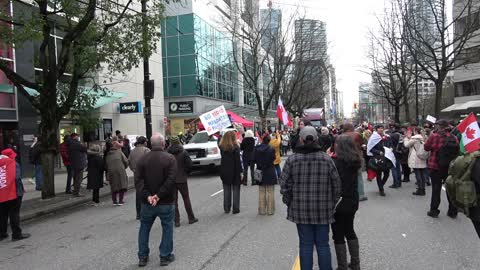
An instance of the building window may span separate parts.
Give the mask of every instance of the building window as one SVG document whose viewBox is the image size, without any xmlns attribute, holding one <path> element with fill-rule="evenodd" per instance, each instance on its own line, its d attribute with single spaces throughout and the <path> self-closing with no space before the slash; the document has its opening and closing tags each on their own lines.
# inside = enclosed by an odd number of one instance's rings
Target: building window
<svg viewBox="0 0 480 270">
<path fill-rule="evenodd" d="M 467 96 L 480 95 L 480 78 L 476 80 L 465 81 L 461 82 L 455 83 L 455 97 L 462 97 Z"/>
</svg>

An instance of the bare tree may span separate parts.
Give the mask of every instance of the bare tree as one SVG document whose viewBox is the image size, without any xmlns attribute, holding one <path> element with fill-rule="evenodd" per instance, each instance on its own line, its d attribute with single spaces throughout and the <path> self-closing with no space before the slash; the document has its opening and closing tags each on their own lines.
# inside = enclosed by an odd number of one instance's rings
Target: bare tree
<svg viewBox="0 0 480 270">
<path fill-rule="evenodd" d="M 435 116 L 439 116 L 442 104 L 442 98 L 444 83 L 448 73 L 463 66 L 471 64 L 471 55 L 478 55 L 480 51 L 475 46 L 474 39 L 478 34 L 478 30 L 480 26 L 479 17 L 480 6 L 478 1 L 470 0 L 453 0 L 453 17 L 449 19 L 448 9 L 446 0 L 423 0 L 424 5 L 419 13 L 418 1 L 412 0 L 396 0 L 398 6 L 401 10 L 402 18 L 408 34 L 405 39 L 407 45 L 415 62 L 421 70 L 420 75 L 434 82 L 436 90 L 435 93 Z"/>
<path fill-rule="evenodd" d="M 400 123 L 400 110 L 403 105 L 406 113 L 407 122 L 410 120 L 408 101 L 411 94 L 411 88 L 415 81 L 415 74 L 411 72 L 414 68 L 413 60 L 405 40 L 407 32 L 400 15 L 399 10 L 393 2 L 389 9 L 385 9 L 385 15 L 383 19 L 379 20 L 380 30 L 376 33 L 371 32 L 371 45 L 369 57 L 371 61 L 371 67 L 369 71 L 372 77 L 374 84 L 378 87 L 371 93 L 376 96 L 385 99 L 394 109 L 394 121 Z"/>
</svg>

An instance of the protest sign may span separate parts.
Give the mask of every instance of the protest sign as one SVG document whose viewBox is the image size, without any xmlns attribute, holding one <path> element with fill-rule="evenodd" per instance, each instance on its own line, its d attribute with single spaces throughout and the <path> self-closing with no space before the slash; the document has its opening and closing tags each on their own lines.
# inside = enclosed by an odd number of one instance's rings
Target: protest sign
<svg viewBox="0 0 480 270">
<path fill-rule="evenodd" d="M 215 108 L 215 109 L 201 115 L 200 114 L 200 119 L 204 127 L 208 134 L 209 135 L 211 135 L 228 127 L 232 125 L 232 124 L 226 111 L 224 106 L 222 104 L 222 106 Z"/>
</svg>

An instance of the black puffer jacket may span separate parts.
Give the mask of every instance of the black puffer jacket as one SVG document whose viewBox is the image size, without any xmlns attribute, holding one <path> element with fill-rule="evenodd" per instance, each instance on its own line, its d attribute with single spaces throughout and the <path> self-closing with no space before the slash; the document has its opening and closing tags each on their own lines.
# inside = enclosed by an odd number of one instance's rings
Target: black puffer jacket
<svg viewBox="0 0 480 270">
<path fill-rule="evenodd" d="M 475 185 L 477 192 L 480 191 L 480 159 L 477 158 L 471 172 L 471 175 L 472 179 L 475 183 Z M 470 208 L 470 217 L 472 220 L 480 222 L 480 206 L 478 205 L 475 207 Z"/>
<path fill-rule="evenodd" d="M 344 161 L 337 158 L 333 158 L 342 183 L 341 185 L 342 191 L 342 200 L 338 206 L 337 205 L 336 211 L 340 213 L 354 213 L 358 210 L 359 202 L 359 197 L 357 188 L 358 186 L 357 179 L 358 175 L 358 171 L 361 165 L 360 163 L 353 163 Z"/>
<path fill-rule="evenodd" d="M 241 185 L 241 174 L 243 170 L 240 158 L 240 149 L 237 147 L 230 151 L 225 151 L 221 150 L 221 160 L 220 173 L 220 177 L 223 183 L 229 185 Z"/>
<path fill-rule="evenodd" d="M 188 176 L 188 172 L 189 172 L 192 166 L 192 161 L 190 157 L 186 151 L 184 149 L 182 145 L 174 144 L 172 144 L 168 149 L 168 153 L 172 154 L 176 158 L 177 162 L 177 168 L 176 183 L 178 184 L 183 183 L 187 183 Z"/>
<path fill-rule="evenodd" d="M 249 163 L 253 161 L 253 154 L 255 146 L 255 139 L 250 137 L 246 137 L 248 138 L 244 138 L 240 146 L 241 150 L 242 152 L 243 150 L 243 154 L 242 156 L 244 164 L 251 164 Z"/>
</svg>

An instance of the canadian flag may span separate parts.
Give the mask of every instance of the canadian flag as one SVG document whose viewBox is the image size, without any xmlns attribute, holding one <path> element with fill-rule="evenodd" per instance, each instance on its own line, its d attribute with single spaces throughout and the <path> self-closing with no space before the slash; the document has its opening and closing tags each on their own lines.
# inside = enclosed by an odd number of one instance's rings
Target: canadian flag
<svg viewBox="0 0 480 270">
<path fill-rule="evenodd" d="M 480 129 L 475 116 L 472 112 L 470 115 L 457 126 L 458 131 L 462 133 L 462 139 L 461 141 L 464 146 L 465 150 L 470 153 L 480 150 Z"/>
<path fill-rule="evenodd" d="M 289 127 L 293 127 L 293 123 L 284 106 L 282 101 L 280 97 L 279 98 L 276 115 L 283 123 L 283 124 Z"/>
</svg>

